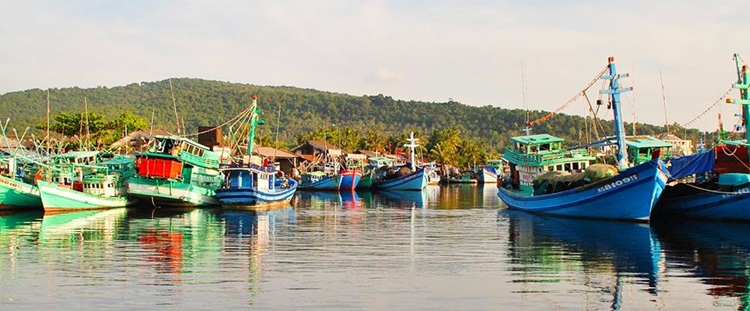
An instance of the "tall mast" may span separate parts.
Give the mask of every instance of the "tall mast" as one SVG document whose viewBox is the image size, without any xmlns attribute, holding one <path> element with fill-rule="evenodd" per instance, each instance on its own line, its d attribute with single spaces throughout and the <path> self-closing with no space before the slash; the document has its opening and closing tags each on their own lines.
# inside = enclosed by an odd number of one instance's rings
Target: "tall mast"
<svg viewBox="0 0 750 311">
<path fill-rule="evenodd" d="M 415 148 L 420 145 L 416 144 L 416 142 L 418 139 L 414 137 L 414 136 L 413 132 L 410 132 L 410 137 L 406 140 L 410 143 L 404 145 L 404 147 L 406 147 L 410 148 L 411 158 L 410 156 L 411 166 L 411 170 L 414 171 L 416 170 Z"/>
<path fill-rule="evenodd" d="M 252 157 L 252 152 L 254 147 L 254 143 L 255 131 L 256 125 L 264 124 L 264 121 L 259 119 L 259 115 L 260 111 L 257 104 L 257 96 L 252 96 L 252 103 L 250 113 L 251 113 L 250 124 L 250 129 L 248 133 L 247 155 Z"/>
<path fill-rule="evenodd" d="M 740 99 L 738 100 L 727 99 L 727 103 L 736 103 L 742 105 L 742 118 L 745 128 L 745 133 L 746 137 L 743 144 L 747 147 L 750 142 L 750 120 L 750 94 L 748 94 L 748 90 L 750 78 L 750 72 L 749 74 L 747 64 L 740 67 L 739 60 L 739 55 L 735 53 L 734 57 L 736 64 L 738 79 L 737 83 L 732 87 L 740 90 Z"/>
<path fill-rule="evenodd" d="M 627 147 L 625 137 L 625 133 L 622 114 L 622 110 L 620 100 L 620 94 L 634 89 L 631 87 L 621 88 L 619 81 L 620 78 L 630 77 L 628 73 L 620 74 L 617 73 L 615 64 L 614 57 L 609 57 L 608 62 L 609 74 L 605 74 L 600 78 L 610 80 L 610 84 L 609 88 L 600 91 L 601 94 L 609 94 L 612 104 L 614 114 L 615 132 L 617 143 L 617 157 L 618 169 L 623 170 L 629 166 L 627 158 Z"/>
</svg>

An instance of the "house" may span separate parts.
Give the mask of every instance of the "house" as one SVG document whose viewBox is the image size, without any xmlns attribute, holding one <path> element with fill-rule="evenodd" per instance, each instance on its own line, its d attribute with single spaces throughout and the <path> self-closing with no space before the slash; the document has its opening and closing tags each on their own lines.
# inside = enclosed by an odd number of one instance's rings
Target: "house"
<svg viewBox="0 0 750 311">
<path fill-rule="evenodd" d="M 671 149 L 671 156 L 675 157 L 693 154 L 693 142 L 690 140 L 684 140 L 677 136 L 673 134 L 668 133 L 666 134 L 659 135 L 659 139 L 672 145 L 674 148 Z"/>
<path fill-rule="evenodd" d="M 295 167 L 296 169 L 298 162 L 298 156 L 289 152 L 277 149 L 270 147 L 266 147 L 256 146 L 253 151 L 253 154 L 261 157 L 268 158 L 275 162 L 279 162 L 279 169 L 284 172 L 289 176 Z"/>
<path fill-rule="evenodd" d="M 340 156 L 343 152 L 338 146 L 334 145 L 329 142 L 325 141 L 313 140 L 309 140 L 304 143 L 297 146 L 291 149 L 290 152 L 298 156 L 305 156 L 306 160 L 310 156 L 318 161 L 325 159 L 327 156 L 336 157 Z"/>
</svg>

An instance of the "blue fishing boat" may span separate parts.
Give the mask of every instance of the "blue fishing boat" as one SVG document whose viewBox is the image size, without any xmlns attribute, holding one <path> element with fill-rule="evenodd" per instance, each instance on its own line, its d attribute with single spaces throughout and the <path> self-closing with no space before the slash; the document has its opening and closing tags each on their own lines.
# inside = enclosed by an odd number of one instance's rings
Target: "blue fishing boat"
<svg viewBox="0 0 750 311">
<path fill-rule="evenodd" d="M 619 80 L 628 74 L 617 74 L 614 58 L 609 58 L 608 70 L 609 74 L 601 75 L 602 79 L 610 80 L 609 88 L 601 91 L 602 94 L 610 94 L 615 121 L 615 135 L 618 167 L 611 174 L 605 169 L 594 172 L 594 167 L 600 169 L 601 165 L 591 165 L 591 159 L 584 150 L 570 151 L 562 149 L 562 139 L 546 135 L 536 136 L 514 137 L 513 147 L 505 152 L 504 158 L 508 160 L 511 168 L 511 175 L 498 192 L 500 199 L 510 208 L 529 212 L 571 217 L 611 219 L 638 221 L 648 221 L 653 207 L 663 191 L 667 178 L 666 167 L 658 158 L 629 168 L 620 103 L 620 93 L 631 90 L 620 86 Z M 540 174 L 547 172 L 553 173 L 561 171 L 570 171 L 579 173 L 547 182 L 541 182 L 547 187 L 533 187 L 534 178 L 538 180 Z M 597 173 L 605 172 L 593 179 Z"/>
<path fill-rule="evenodd" d="M 428 175 L 425 168 L 417 169 L 416 164 L 415 148 L 420 145 L 416 144 L 417 139 L 413 136 L 413 131 L 408 139 L 409 143 L 403 146 L 410 148 L 411 160 L 408 166 L 396 167 L 384 173 L 374 177 L 374 187 L 379 190 L 421 190 L 427 187 L 428 183 Z"/>
<path fill-rule="evenodd" d="M 311 190 L 316 190 L 349 191 L 353 191 L 357 186 L 363 176 L 362 171 L 357 169 L 349 169 L 345 170 L 342 170 L 334 174 L 329 174 L 322 171 L 315 171 L 303 173 L 301 177 L 300 185 L 300 189 Z"/>
<path fill-rule="evenodd" d="M 740 68 L 739 57 L 736 53 L 735 58 L 738 80 L 732 87 L 740 90 L 740 100 L 727 99 L 728 103 L 742 104 L 742 115 L 745 127 L 746 140 L 736 141 L 722 141 L 722 145 L 699 154 L 672 159 L 672 165 L 671 170 L 673 178 L 677 179 L 696 174 L 709 174 L 708 178 L 694 182 L 676 183 L 667 187 L 662 198 L 655 207 L 654 216 L 661 218 L 674 218 L 678 217 L 708 219 L 736 220 L 749 221 L 750 217 L 750 176 L 747 172 L 747 166 L 743 165 L 743 172 L 736 172 L 720 173 L 715 168 L 716 154 L 731 146 L 736 150 L 750 145 L 750 97 L 748 90 L 750 79 L 747 64 Z M 736 159 L 741 162 L 747 159 Z"/>
<path fill-rule="evenodd" d="M 285 178 L 281 173 L 281 179 L 277 179 L 277 171 L 274 165 L 261 165 L 262 161 L 256 156 L 250 156 L 254 147 L 254 141 L 256 125 L 263 124 L 259 117 L 260 110 L 258 108 L 257 97 L 253 96 L 252 105 L 248 111 L 252 114 L 249 119 L 250 127 L 247 138 L 248 143 L 246 152 L 247 156 L 234 163 L 226 164 L 221 164 L 219 170 L 225 175 L 225 181 L 223 186 L 215 191 L 217 199 L 221 202 L 222 207 L 226 209 L 248 209 L 253 210 L 264 209 L 274 205 L 288 206 L 289 202 L 297 190 L 297 181 Z"/>
</svg>

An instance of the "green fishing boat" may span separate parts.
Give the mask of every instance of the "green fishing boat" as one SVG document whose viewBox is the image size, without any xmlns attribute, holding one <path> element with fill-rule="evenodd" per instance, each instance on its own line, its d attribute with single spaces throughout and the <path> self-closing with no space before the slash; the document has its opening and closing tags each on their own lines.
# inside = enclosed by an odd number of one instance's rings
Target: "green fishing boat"
<svg viewBox="0 0 750 311">
<path fill-rule="evenodd" d="M 92 166 L 87 165 L 77 166 L 70 171 L 79 176 L 67 178 L 65 174 L 61 174 L 58 180 L 62 183 L 39 180 L 37 182 L 45 213 L 124 207 L 130 203 L 127 195 L 128 181 L 134 174 L 134 159 L 126 157 L 117 157 L 110 160 L 98 163 Z"/>
<path fill-rule="evenodd" d="M 219 169 L 219 153 L 210 150 L 209 148 L 187 138 L 174 136 L 156 136 L 154 145 L 147 151 L 136 156 L 136 175 L 131 178 L 128 183 L 128 191 L 130 196 L 140 201 L 144 205 L 162 207 L 198 207 L 220 205 L 214 191 L 223 185 L 224 178 Z"/>
</svg>

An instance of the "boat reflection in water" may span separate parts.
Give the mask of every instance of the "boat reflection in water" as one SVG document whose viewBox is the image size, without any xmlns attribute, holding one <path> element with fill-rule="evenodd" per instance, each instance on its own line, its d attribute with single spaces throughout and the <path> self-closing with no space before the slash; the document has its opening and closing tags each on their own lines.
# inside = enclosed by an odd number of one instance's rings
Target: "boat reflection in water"
<svg viewBox="0 0 750 311">
<path fill-rule="evenodd" d="M 737 310 L 750 310 L 750 269 L 750 224 L 743 223 L 710 222 L 686 221 L 667 223 L 657 222 L 653 224 L 654 231 L 663 243 L 670 273 L 674 277 L 694 279 L 708 286 L 705 293 L 714 298 L 712 302 L 713 306 L 731 307 Z"/>
<path fill-rule="evenodd" d="M 147 263 L 157 274 L 151 282 L 158 285 L 170 285 L 184 281 L 180 275 L 185 271 L 194 271 L 199 268 L 206 271 L 219 270 L 217 266 L 221 252 L 224 225 L 217 219 L 217 209 L 164 209 L 158 208 L 146 211 L 137 209 L 129 209 L 128 220 L 128 228 L 129 238 L 137 241 L 142 251 L 139 259 Z"/>
<path fill-rule="evenodd" d="M 320 191 L 303 191 L 296 194 L 298 199 L 292 201 L 292 206 L 297 206 L 296 200 L 306 202 L 304 207 L 314 209 L 330 209 L 339 206 L 351 208 L 361 208 L 362 200 L 357 192 L 353 191 L 332 192 Z"/>
<path fill-rule="evenodd" d="M 236 264 L 242 266 L 246 266 L 243 270 L 247 271 L 247 277 L 251 293 L 259 294 L 262 275 L 262 257 L 273 250 L 275 244 L 275 229 L 277 222 L 286 222 L 292 226 L 296 224 L 296 211 L 290 204 L 287 207 L 262 212 L 248 211 L 222 211 L 219 216 L 225 225 L 224 250 L 227 257 L 237 257 Z"/>
<path fill-rule="evenodd" d="M 511 262 L 515 267 L 510 269 L 519 278 L 513 282 L 522 284 L 522 293 L 532 294 L 541 291 L 548 293 L 557 293 L 560 300 L 571 299 L 580 301 L 580 291 L 570 291 L 571 286 L 585 286 L 586 299 L 593 295 L 596 303 L 608 303 L 612 309 L 618 309 L 633 299 L 639 299 L 639 308 L 642 303 L 652 301 L 657 292 L 657 284 L 663 262 L 660 243 L 647 225 L 623 222 L 562 218 L 537 215 L 511 210 L 500 210 L 499 221 L 503 222 L 507 220 L 509 231 L 508 236 Z M 623 293 L 626 289 L 628 299 L 623 299 Z M 645 293 L 645 297 L 633 296 Z"/>
<path fill-rule="evenodd" d="M 398 208 L 427 208 L 428 196 L 428 191 L 424 189 L 420 191 L 400 191 L 396 190 L 388 191 L 379 191 L 374 194 L 380 199 L 379 201 L 383 206 Z"/>
<path fill-rule="evenodd" d="M 127 213 L 127 208 L 117 208 L 108 210 L 95 210 L 50 214 L 45 214 L 42 220 L 41 226 L 39 230 L 39 242 L 47 244 L 52 244 L 62 246 L 68 246 L 73 243 L 82 243 L 83 241 L 100 240 L 114 241 L 117 237 L 118 229 L 125 220 Z"/>
</svg>

